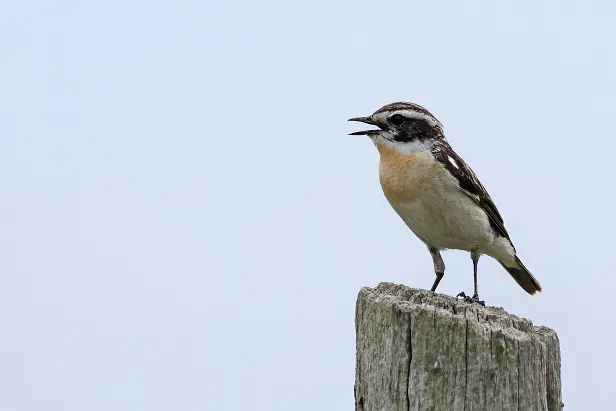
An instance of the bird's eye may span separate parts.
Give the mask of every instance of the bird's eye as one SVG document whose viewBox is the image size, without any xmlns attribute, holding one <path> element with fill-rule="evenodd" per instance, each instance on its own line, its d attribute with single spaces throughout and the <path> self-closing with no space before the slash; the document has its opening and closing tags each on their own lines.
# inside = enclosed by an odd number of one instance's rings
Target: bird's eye
<svg viewBox="0 0 616 411">
<path fill-rule="evenodd" d="M 405 117 L 399 114 L 395 114 L 397 115 L 394 115 L 389 119 L 392 124 L 398 126 L 402 124 L 406 119 Z"/>
</svg>

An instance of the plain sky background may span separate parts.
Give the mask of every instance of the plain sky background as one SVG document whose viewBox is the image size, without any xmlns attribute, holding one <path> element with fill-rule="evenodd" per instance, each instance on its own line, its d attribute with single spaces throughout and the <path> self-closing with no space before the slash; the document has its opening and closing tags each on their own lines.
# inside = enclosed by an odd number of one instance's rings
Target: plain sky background
<svg viewBox="0 0 616 411">
<path fill-rule="evenodd" d="M 354 358 L 354 303 L 359 288 L 389 281 L 429 289 L 434 277 L 430 255 L 394 213 L 382 195 L 377 176 L 378 154 L 368 138 L 346 135 L 362 126 L 345 120 L 369 114 L 384 104 L 403 99 L 424 105 L 442 121 L 450 144 L 473 167 L 499 207 L 520 255 L 546 290 L 530 298 L 493 259 L 480 260 L 480 294 L 489 303 L 557 330 L 561 341 L 565 410 L 606 410 L 613 407 L 616 276 L 613 263 L 616 69 L 616 6 L 611 2 L 531 1 L 485 2 L 241 1 L 114 1 L 4 1 L 0 7 L 0 322 L 0 411 L 340 410 L 353 408 Z M 439 290 L 450 295 L 472 290 L 472 264 L 468 254 L 450 250 L 443 255 L 448 269 Z"/>
</svg>

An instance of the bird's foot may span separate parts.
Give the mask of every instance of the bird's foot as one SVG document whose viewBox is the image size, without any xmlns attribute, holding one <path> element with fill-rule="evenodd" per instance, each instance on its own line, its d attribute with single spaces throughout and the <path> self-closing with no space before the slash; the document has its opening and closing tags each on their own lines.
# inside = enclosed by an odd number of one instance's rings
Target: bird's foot
<svg viewBox="0 0 616 411">
<path fill-rule="evenodd" d="M 485 307 L 485 301 L 481 300 L 479 300 L 478 294 L 474 294 L 472 298 L 468 296 L 463 292 L 461 292 L 455 297 L 460 298 L 461 298 L 466 302 L 479 304 Z"/>
</svg>

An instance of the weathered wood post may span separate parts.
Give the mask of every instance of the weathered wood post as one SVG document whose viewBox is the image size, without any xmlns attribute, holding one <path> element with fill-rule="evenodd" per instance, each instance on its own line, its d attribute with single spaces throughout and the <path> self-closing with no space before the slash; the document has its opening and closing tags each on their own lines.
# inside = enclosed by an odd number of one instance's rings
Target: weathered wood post
<svg viewBox="0 0 616 411">
<path fill-rule="evenodd" d="M 509 314 L 501 308 L 483 307 L 440 294 L 389 283 L 381 283 L 375 288 L 363 288 L 358 295 L 356 311 L 356 362 L 355 405 L 356 411 L 473 411 L 544 411 L 561 411 L 560 349 L 558 337 L 554 331 Z"/>
</svg>

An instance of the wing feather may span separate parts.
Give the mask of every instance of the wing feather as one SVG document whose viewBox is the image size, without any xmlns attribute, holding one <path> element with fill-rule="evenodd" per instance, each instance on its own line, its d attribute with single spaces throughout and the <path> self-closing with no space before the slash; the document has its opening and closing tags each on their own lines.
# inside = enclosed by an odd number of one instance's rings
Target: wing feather
<svg viewBox="0 0 616 411">
<path fill-rule="evenodd" d="M 476 175 L 461 157 L 459 157 L 446 141 L 441 141 L 433 147 L 432 152 L 436 160 L 443 164 L 450 173 L 457 179 L 461 189 L 481 207 L 487 215 L 493 229 L 500 235 L 506 238 L 511 242 L 509 235 L 504 225 L 503 219 L 496 206 L 489 195 L 487 191 L 478 179 Z"/>
</svg>

